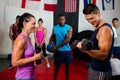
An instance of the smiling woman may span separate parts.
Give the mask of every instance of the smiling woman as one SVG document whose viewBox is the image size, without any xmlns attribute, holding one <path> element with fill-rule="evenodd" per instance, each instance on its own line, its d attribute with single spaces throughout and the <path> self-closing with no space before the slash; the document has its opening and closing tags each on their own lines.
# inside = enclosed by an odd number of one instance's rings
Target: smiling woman
<svg viewBox="0 0 120 80">
<path fill-rule="evenodd" d="M 18 67 L 16 75 L 16 80 L 35 80 L 34 71 L 35 70 L 34 61 L 39 59 L 41 58 L 41 54 L 34 54 L 34 49 L 31 43 L 31 40 L 29 36 L 31 32 L 32 33 L 34 31 L 35 23 L 36 23 L 35 18 L 32 14 L 26 13 L 25 13 L 20 17 L 19 24 L 19 28 L 21 29 L 20 33 L 16 39 L 14 43 L 14 46 L 12 54 L 12 62 L 13 66 L 17 66 Z"/>
</svg>

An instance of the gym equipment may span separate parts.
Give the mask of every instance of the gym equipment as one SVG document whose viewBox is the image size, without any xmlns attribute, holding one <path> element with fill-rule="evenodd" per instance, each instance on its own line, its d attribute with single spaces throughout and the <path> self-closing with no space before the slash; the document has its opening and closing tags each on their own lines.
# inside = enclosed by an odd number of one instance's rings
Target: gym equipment
<svg viewBox="0 0 120 80">
<path fill-rule="evenodd" d="M 36 45 L 35 48 L 36 53 L 40 53 L 41 51 L 42 46 L 38 45 Z"/>
<path fill-rule="evenodd" d="M 73 36 L 70 42 L 71 47 L 73 54 L 73 59 L 81 59 L 89 61 L 91 60 L 91 57 L 83 52 L 82 52 L 77 48 L 73 48 L 72 42 L 75 40 L 82 41 L 82 39 L 86 39 L 90 40 L 93 32 L 92 30 L 86 30 L 79 32 L 74 35 Z"/>
<path fill-rule="evenodd" d="M 90 51 L 91 50 L 93 46 L 93 42 L 90 40 L 83 38 L 81 42 L 82 42 L 82 49 Z M 77 43 L 78 45 L 79 40 L 74 40 L 72 43 L 73 48 L 76 48 Z"/>
<path fill-rule="evenodd" d="M 92 41 L 87 39 L 83 39 L 82 42 L 82 47 L 85 51 L 86 50 L 90 51 L 93 47 L 93 42 Z"/>
<path fill-rule="evenodd" d="M 35 45 L 35 49 L 36 53 L 37 54 L 41 52 L 42 46 L 40 45 Z M 36 59 L 36 64 L 41 64 L 41 59 L 37 60 Z"/>
<path fill-rule="evenodd" d="M 48 52 L 52 52 L 53 49 L 55 45 L 54 43 L 49 43 L 47 46 L 47 50 Z"/>
</svg>

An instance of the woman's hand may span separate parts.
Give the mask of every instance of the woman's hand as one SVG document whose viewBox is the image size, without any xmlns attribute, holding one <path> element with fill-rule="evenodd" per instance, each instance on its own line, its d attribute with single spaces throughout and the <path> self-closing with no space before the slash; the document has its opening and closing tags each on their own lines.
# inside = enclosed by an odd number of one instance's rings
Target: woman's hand
<svg viewBox="0 0 120 80">
<path fill-rule="evenodd" d="M 34 54 L 34 59 L 37 60 L 41 59 L 42 55 L 41 51 L 40 53 L 36 54 Z"/>
</svg>

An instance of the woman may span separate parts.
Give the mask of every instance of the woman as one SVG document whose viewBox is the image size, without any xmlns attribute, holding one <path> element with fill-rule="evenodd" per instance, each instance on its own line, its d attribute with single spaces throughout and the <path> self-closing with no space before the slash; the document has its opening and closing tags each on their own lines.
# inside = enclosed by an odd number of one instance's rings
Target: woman
<svg viewBox="0 0 120 80">
<path fill-rule="evenodd" d="M 43 20 L 40 18 L 38 21 L 38 26 L 39 27 L 35 28 L 35 46 L 36 48 L 40 48 L 41 46 L 41 49 L 45 58 L 45 59 L 47 63 L 47 68 L 50 68 L 50 64 L 46 53 L 46 46 L 45 42 L 46 36 L 46 32 L 47 32 L 45 27 L 42 26 Z"/>
<path fill-rule="evenodd" d="M 14 45 L 12 55 L 12 64 L 13 66 L 17 66 L 18 67 L 17 70 L 15 78 L 16 76 L 16 80 L 35 80 L 34 69 L 35 71 L 34 61 L 39 59 L 41 58 L 41 54 L 34 54 L 35 51 L 31 43 L 31 41 L 30 36 L 29 38 L 30 33 L 34 32 L 35 22 L 36 24 L 35 19 L 36 18 L 32 15 L 28 13 L 25 13 L 20 17 L 19 22 L 19 28 L 21 29 L 21 33 L 19 34 L 14 43 Z"/>
<path fill-rule="evenodd" d="M 20 15 L 18 15 L 17 14 L 15 23 L 10 26 L 9 35 L 10 40 L 11 38 L 12 44 L 12 48 L 13 50 L 13 46 L 14 42 L 18 35 L 18 25 L 20 17 Z M 8 69 L 12 69 L 13 68 L 12 63 L 11 63 L 10 64 L 8 68 Z M 11 62 L 11 57 L 12 55 L 13 54 L 9 54 L 8 57 L 8 58 L 10 61 Z"/>
</svg>

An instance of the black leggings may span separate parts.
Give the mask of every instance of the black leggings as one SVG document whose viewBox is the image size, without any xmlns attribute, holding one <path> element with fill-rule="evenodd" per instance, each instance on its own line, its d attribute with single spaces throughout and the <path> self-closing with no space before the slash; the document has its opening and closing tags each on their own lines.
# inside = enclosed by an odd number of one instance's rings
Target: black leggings
<svg viewBox="0 0 120 80">
<path fill-rule="evenodd" d="M 45 43 L 40 47 L 42 48 L 38 48 L 42 50 L 43 54 L 44 58 L 45 57 L 47 56 L 46 51 L 46 44 Z M 37 47 L 37 44 L 35 44 L 35 51 Z"/>
</svg>

